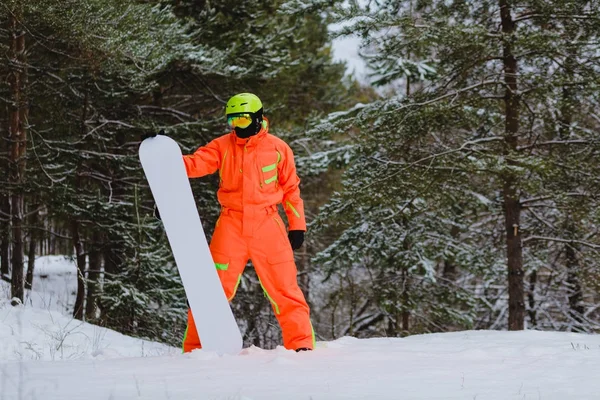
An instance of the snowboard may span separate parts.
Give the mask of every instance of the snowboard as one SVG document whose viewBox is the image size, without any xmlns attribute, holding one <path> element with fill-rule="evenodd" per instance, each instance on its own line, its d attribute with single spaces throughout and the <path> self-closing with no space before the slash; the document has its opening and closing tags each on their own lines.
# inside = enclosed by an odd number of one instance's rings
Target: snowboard
<svg viewBox="0 0 600 400">
<path fill-rule="evenodd" d="M 242 348 L 242 337 L 220 282 L 195 203 L 179 145 L 169 137 L 161 135 L 151 138 L 147 138 L 140 144 L 139 157 L 162 221 L 194 318 L 203 349 L 228 354 L 238 354 Z"/>
</svg>

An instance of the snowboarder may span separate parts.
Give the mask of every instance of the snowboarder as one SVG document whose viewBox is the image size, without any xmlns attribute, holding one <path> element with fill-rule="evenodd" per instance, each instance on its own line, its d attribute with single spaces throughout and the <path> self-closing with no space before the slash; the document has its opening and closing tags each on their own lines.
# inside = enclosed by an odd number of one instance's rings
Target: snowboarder
<svg viewBox="0 0 600 400">
<path fill-rule="evenodd" d="M 210 250 L 224 290 L 229 301 L 233 300 L 248 258 L 252 261 L 262 287 L 271 304 L 282 330 L 284 347 L 293 350 L 312 350 L 314 346 L 314 334 L 309 316 L 309 308 L 297 281 L 297 271 L 292 252 L 303 244 L 306 227 L 303 202 L 300 196 L 299 183 L 292 150 L 286 143 L 268 132 L 269 124 L 267 118 L 263 116 L 263 107 L 259 97 L 250 93 L 242 93 L 231 97 L 227 103 L 225 112 L 230 132 L 201 147 L 193 154 L 183 156 L 188 178 L 198 178 L 219 171 L 220 182 L 217 196 L 222 208 L 216 224 L 210 245 Z M 188 325 L 183 342 L 183 352 L 189 352 L 201 346 L 191 310 L 188 310 Z M 288 219 L 288 232 L 278 213 L 277 204 L 282 204 Z"/>
</svg>

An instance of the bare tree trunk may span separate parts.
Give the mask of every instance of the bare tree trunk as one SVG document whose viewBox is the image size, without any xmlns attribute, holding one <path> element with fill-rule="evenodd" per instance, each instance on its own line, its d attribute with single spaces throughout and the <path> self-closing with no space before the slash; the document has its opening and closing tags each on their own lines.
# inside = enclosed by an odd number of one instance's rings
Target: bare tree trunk
<svg viewBox="0 0 600 400">
<path fill-rule="evenodd" d="M 55 246 L 56 236 L 54 235 L 49 235 L 48 240 L 48 254 L 53 255 L 55 255 Z M 58 230 L 56 226 L 54 221 L 53 220 L 50 224 L 50 229 L 53 231 L 58 232 Z"/>
<path fill-rule="evenodd" d="M 410 298 L 409 291 L 409 274 L 407 269 L 403 267 L 402 272 L 402 304 L 403 304 L 401 316 L 402 322 L 402 335 L 408 335 L 410 327 L 409 323 L 410 319 L 409 302 Z"/>
<path fill-rule="evenodd" d="M 574 73 L 578 57 L 578 53 L 576 44 L 580 28 L 578 23 L 574 21 L 565 21 L 565 28 L 568 46 L 564 49 L 566 53 L 563 64 L 565 84 L 562 88 L 559 120 L 560 124 L 559 131 L 561 140 L 568 140 L 571 135 L 573 127 L 573 115 L 578 106 L 578 99 L 572 89 L 572 84 L 578 80 Z M 579 276 L 580 270 L 580 265 L 577 255 L 580 249 L 575 243 L 565 245 L 565 259 L 567 272 L 566 283 L 568 291 L 569 314 L 575 322 L 572 331 L 583 331 L 582 325 L 585 308 L 583 302 L 583 291 Z M 579 236 L 576 221 L 580 220 L 577 215 L 578 205 L 574 208 L 566 210 L 565 215 L 564 230 L 566 239 L 575 239 Z M 583 12 L 582 6 L 576 6 L 576 12 Z M 567 153 L 568 149 L 561 149 L 562 152 Z"/>
<path fill-rule="evenodd" d="M 0 197 L 0 211 L 2 224 L 0 226 L 1 231 L 0 232 L 0 273 L 2 280 L 10 282 L 10 241 L 11 243 L 10 234 L 10 204 L 8 196 L 4 195 Z"/>
<path fill-rule="evenodd" d="M 22 304 L 24 297 L 24 248 L 22 228 L 22 211 L 23 201 L 22 196 L 15 195 L 12 197 L 13 209 L 13 215 L 12 219 L 13 225 L 12 233 L 13 237 L 12 255 L 11 296 L 14 299 L 19 299 Z"/>
<path fill-rule="evenodd" d="M 74 219 L 71 225 L 71 232 L 73 239 L 73 245 L 76 253 L 77 275 L 77 292 L 75 304 L 74 306 L 73 317 L 82 321 L 84 317 L 85 282 L 85 278 L 86 258 L 83 241 L 82 240 L 80 230 L 80 222 Z"/>
<path fill-rule="evenodd" d="M 521 208 L 517 178 L 512 172 L 505 172 L 504 177 L 503 193 L 508 269 L 509 317 L 508 326 L 509 330 L 524 330 L 524 318 L 525 314 L 524 293 L 522 247 L 522 243 L 520 231 L 520 222 Z M 499 0 L 503 37 L 503 55 L 505 90 L 504 102 L 505 106 L 505 152 L 509 165 L 514 164 L 510 162 L 511 154 L 516 152 L 518 142 L 519 124 L 519 100 L 517 90 L 517 76 L 518 72 L 517 61 L 512 51 L 512 42 L 515 29 L 515 24 L 512 18 L 511 7 L 508 0 Z"/>
<path fill-rule="evenodd" d="M 450 282 L 454 283 L 456 281 L 458 274 L 458 270 L 455 259 L 451 256 L 444 259 L 443 269 L 442 274 L 443 277 Z M 456 225 L 452 225 L 450 231 L 450 235 L 455 239 L 459 238 L 460 233 L 460 229 Z"/>
<path fill-rule="evenodd" d="M 119 256 L 119 251 L 118 244 L 113 240 L 111 240 L 110 234 L 106 235 L 103 235 L 102 240 L 102 254 L 104 262 L 104 283 L 115 278 L 119 271 L 122 261 Z M 109 305 L 102 301 L 98 301 L 100 314 L 99 318 L 101 322 L 100 325 L 104 326 L 108 324 L 108 315 L 105 314 L 104 310 L 106 310 Z"/>
<path fill-rule="evenodd" d="M 78 218 L 74 216 L 71 226 L 71 230 L 73 239 L 73 245 L 76 251 L 77 267 L 78 274 L 77 275 L 78 285 L 76 299 L 73 314 L 74 318 L 84 320 L 84 302 L 86 298 L 86 257 L 82 234 L 82 225 Z M 84 94 L 80 122 L 80 129 L 81 139 L 76 146 L 76 150 L 81 150 L 83 146 L 83 141 L 87 132 L 86 123 L 88 111 L 88 99 L 87 82 L 84 86 Z M 75 170 L 74 189 L 77 194 L 83 193 L 84 189 L 84 184 L 81 172 L 83 161 L 80 159 Z"/>
<path fill-rule="evenodd" d="M 10 203 L 8 193 L 4 187 L 0 192 L 0 278 L 10 283 L 10 221 L 11 212 L 10 209 Z M 4 105 L 0 110 L 2 113 L 2 119 L 0 125 L 0 149 L 1 155 L 0 160 L 2 163 L 0 167 L 0 176 L 8 177 L 10 171 L 8 163 L 9 157 L 9 145 L 8 147 L 9 132 L 7 129 L 8 107 L 8 103 L 4 103 Z"/>
<path fill-rule="evenodd" d="M 33 274 L 35 266 L 36 249 L 37 241 L 38 234 L 36 228 L 38 221 L 38 211 L 31 212 L 30 220 L 29 225 L 30 223 L 29 235 L 30 239 L 29 243 L 28 256 L 28 266 L 25 281 L 25 289 L 32 289 L 33 279 Z M 35 204 L 32 208 L 36 210 L 38 206 Z"/>
<path fill-rule="evenodd" d="M 119 265 L 120 261 L 115 251 L 116 245 L 111 246 L 111 245 L 107 243 L 105 249 L 103 253 L 104 257 L 105 267 L 105 274 L 116 275 L 119 269 Z"/>
<path fill-rule="evenodd" d="M 13 241 L 12 256 L 11 297 L 23 301 L 24 291 L 23 268 L 24 251 L 23 234 L 23 216 L 24 198 L 21 189 L 24 180 L 25 166 L 26 134 L 28 115 L 28 108 L 26 92 L 27 86 L 27 77 L 25 45 L 25 32 L 21 25 L 22 17 L 21 5 L 9 15 L 10 44 L 9 49 L 9 79 L 11 95 L 11 106 L 9 118 L 9 142 L 10 148 L 9 163 L 10 167 L 9 182 L 11 187 L 12 237 Z"/>
<path fill-rule="evenodd" d="M 33 280 L 33 274 L 35 265 L 36 251 L 36 240 L 32 237 L 29 243 L 28 254 L 28 260 L 27 271 L 25 279 L 25 289 L 32 290 Z"/>
<path fill-rule="evenodd" d="M 585 308 L 583 305 L 583 296 L 582 289 L 578 273 L 580 267 L 576 252 L 578 251 L 574 244 L 568 244 L 565 249 L 567 273 L 566 283 L 569 291 L 568 298 L 570 314 L 575 322 L 572 331 L 582 331 L 583 316 L 585 312 Z"/>
<path fill-rule="evenodd" d="M 528 296 L 529 310 L 528 312 L 532 327 L 537 327 L 537 313 L 535 309 L 535 290 L 537 283 L 537 271 L 534 270 L 530 275 L 529 278 L 530 283 Z"/>
<path fill-rule="evenodd" d="M 298 283 L 307 301 L 310 306 L 309 294 L 310 296 L 310 278 L 309 269 L 310 265 L 308 253 L 307 244 L 305 246 L 296 252 L 298 261 L 297 260 L 298 274 Z"/>
<path fill-rule="evenodd" d="M 87 280 L 86 313 L 86 321 L 94 321 L 97 317 L 97 297 L 99 292 L 102 263 L 102 255 L 100 247 L 101 245 L 101 235 L 96 231 L 94 231 L 89 248 L 89 258 Z"/>
</svg>

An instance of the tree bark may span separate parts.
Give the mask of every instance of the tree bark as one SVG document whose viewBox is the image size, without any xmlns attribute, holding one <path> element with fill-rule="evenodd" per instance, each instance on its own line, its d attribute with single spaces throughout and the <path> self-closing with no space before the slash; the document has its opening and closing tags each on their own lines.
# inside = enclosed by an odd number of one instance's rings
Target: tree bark
<svg viewBox="0 0 600 400">
<path fill-rule="evenodd" d="M 522 252 L 522 241 L 520 231 L 520 221 L 521 207 L 518 186 L 518 178 L 510 171 L 505 171 L 504 175 L 503 194 L 507 252 L 508 275 L 509 312 L 508 330 L 524 330 L 524 319 L 525 313 Z M 515 165 L 509 158 L 517 150 L 519 126 L 519 104 L 517 80 L 518 69 L 517 60 L 512 51 L 512 42 L 515 29 L 515 24 L 512 18 L 511 7 L 508 0 L 499 0 L 503 38 L 503 57 L 505 92 L 504 98 L 505 110 L 505 154 L 509 165 Z"/>
<path fill-rule="evenodd" d="M 310 307 L 310 280 L 309 267 L 308 244 L 305 243 L 304 247 L 296 251 L 296 255 L 298 255 L 296 264 L 298 269 L 298 283 Z"/>
<path fill-rule="evenodd" d="M 73 245 L 76 253 L 77 267 L 77 291 L 76 300 L 73 313 L 74 318 L 84 320 L 85 309 L 84 304 L 86 297 L 86 289 L 87 285 L 86 278 L 86 257 L 84 245 L 84 238 L 82 234 L 82 224 L 79 219 L 83 217 L 78 215 L 73 217 L 73 221 L 71 224 L 71 229 L 73 241 Z M 84 146 L 83 142 L 87 132 L 86 122 L 88 113 L 89 101 L 87 86 L 87 81 L 85 81 L 80 122 L 80 131 L 81 139 L 76 146 L 76 150 L 82 150 Z M 80 158 L 75 169 L 74 188 L 76 194 L 84 195 L 84 179 L 82 175 L 83 159 Z"/>
<path fill-rule="evenodd" d="M 80 224 L 78 220 L 74 220 L 71 224 L 71 232 L 73 239 L 73 244 L 76 256 L 77 272 L 77 292 L 75 304 L 74 306 L 73 317 L 82 321 L 84 317 L 85 282 L 85 268 L 86 258 L 84 246 L 82 238 L 81 239 Z"/>
<path fill-rule="evenodd" d="M 29 223 L 31 228 L 29 230 L 29 239 L 28 260 L 28 264 L 26 276 L 25 281 L 25 289 L 32 289 L 33 279 L 33 274 L 35 266 L 36 248 L 38 235 L 35 228 L 38 222 L 38 212 L 36 211 L 31 214 Z M 35 204 L 32 208 L 36 210 L 38 206 Z"/>
<path fill-rule="evenodd" d="M 13 227 L 12 231 L 13 239 L 12 253 L 11 288 L 11 297 L 14 299 L 19 299 L 22 304 L 24 297 L 24 247 L 22 227 L 22 223 L 23 215 L 22 211 L 23 203 L 23 198 L 19 195 L 12 195 L 13 214 L 12 219 Z"/>
<path fill-rule="evenodd" d="M 101 235 L 96 231 L 94 231 L 89 248 L 89 257 L 87 281 L 86 312 L 85 310 L 86 317 L 86 321 L 92 321 L 97 319 L 97 297 L 100 285 L 100 280 L 102 264 L 102 254 L 100 249 L 101 243 Z"/>
<path fill-rule="evenodd" d="M 10 202 L 8 192 L 4 187 L 0 191 L 0 278 L 5 281 L 10 282 L 10 228 L 11 230 L 10 219 L 11 214 L 10 207 Z M 8 120 L 8 102 L 0 110 L 2 118 L 0 125 L 0 149 L 2 156 L 0 159 L 1 164 L 0 169 L 0 176 L 8 177 L 10 172 L 8 163 L 9 157 L 9 148 L 8 143 L 9 139 Z"/>
<path fill-rule="evenodd" d="M 402 293 L 401 300 L 403 305 L 401 314 L 402 326 L 401 336 L 405 336 L 409 335 L 410 323 L 409 325 L 410 319 L 409 302 L 410 298 L 409 291 L 409 274 L 407 269 L 403 268 L 402 271 Z"/>
<path fill-rule="evenodd" d="M 25 168 L 26 133 L 28 117 L 28 108 L 26 92 L 27 88 L 27 75 L 25 45 L 25 32 L 22 26 L 22 6 L 18 6 L 9 16 L 10 43 L 9 48 L 9 81 L 11 102 L 9 116 L 9 182 L 11 197 L 11 204 L 12 236 L 13 241 L 12 254 L 11 296 L 23 303 L 24 291 L 23 267 L 24 255 L 23 230 L 23 218 L 24 196 L 22 190 L 22 185 L 24 180 Z"/>
<path fill-rule="evenodd" d="M 1 219 L 2 223 L 0 226 L 0 275 L 3 280 L 10 282 L 10 220 L 8 217 L 10 214 L 10 204 L 8 196 L 2 195 L 0 198 L 0 214 L 4 215 Z"/>
<path fill-rule="evenodd" d="M 537 313 L 535 309 L 535 291 L 537 283 L 537 271 L 534 270 L 529 277 L 529 283 L 530 281 L 528 297 L 529 308 L 528 313 L 531 324 L 534 329 L 537 325 Z"/>
<path fill-rule="evenodd" d="M 120 266 L 122 265 L 122 260 L 120 256 L 121 252 L 118 243 L 108 235 L 103 235 L 102 253 L 104 264 L 104 269 L 103 280 L 105 284 L 108 281 L 115 279 L 120 270 Z M 106 301 L 97 301 L 99 308 L 100 314 L 99 318 L 103 326 L 108 324 L 108 316 L 104 312 L 109 305 L 104 303 Z M 101 294 L 103 289 L 101 289 L 99 294 Z"/>
<path fill-rule="evenodd" d="M 562 88 L 559 121 L 559 132 L 561 140 L 568 140 L 571 135 L 573 120 L 573 115 L 578 106 L 577 97 L 573 91 L 571 85 L 578 78 L 575 76 L 576 64 L 579 55 L 575 44 L 580 30 L 579 24 L 573 21 L 565 21 L 565 29 L 567 44 L 565 50 L 566 54 L 564 58 L 563 67 L 565 78 L 565 84 Z M 569 314 L 574 321 L 572 331 L 583 331 L 582 326 L 585 309 L 583 302 L 583 291 L 579 276 L 580 264 L 577 255 L 580 249 L 578 244 L 573 243 L 565 245 L 565 264 L 567 272 L 566 283 L 568 292 Z M 579 231 L 576 221 L 580 220 L 577 215 L 577 210 L 581 208 L 577 206 L 565 211 L 564 233 L 566 239 L 578 239 Z M 568 149 L 564 148 L 561 155 L 565 160 L 568 156 Z M 583 12 L 582 6 L 576 6 L 575 12 Z M 564 180 L 569 181 L 566 175 Z"/>
<path fill-rule="evenodd" d="M 569 313 L 575 322 L 572 329 L 574 331 L 583 331 L 582 327 L 583 317 L 586 308 L 583 305 L 583 294 L 578 273 L 580 268 L 576 252 L 579 250 L 575 244 L 567 244 L 565 250 L 566 258 L 567 276 L 566 281 L 569 292 L 568 295 Z"/>
</svg>

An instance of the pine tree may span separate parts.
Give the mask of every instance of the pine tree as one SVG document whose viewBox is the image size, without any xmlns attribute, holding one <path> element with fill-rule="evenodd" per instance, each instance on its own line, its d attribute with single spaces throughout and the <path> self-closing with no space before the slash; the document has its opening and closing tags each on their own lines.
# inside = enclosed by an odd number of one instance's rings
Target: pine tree
<svg viewBox="0 0 600 400">
<path fill-rule="evenodd" d="M 322 8 L 300 14 L 286 13 L 285 2 L 252 2 L 237 7 L 198 1 L 179 2 L 95 0 L 77 1 L 35 0 L 22 4 L 25 43 L 36 43 L 35 50 L 27 53 L 26 65 L 30 82 L 36 83 L 26 94 L 29 106 L 26 181 L 4 182 L 0 191 L 2 242 L 2 273 L 7 274 L 6 254 L 24 253 L 8 242 L 15 237 L 16 217 L 7 200 L 16 186 L 24 198 L 23 214 L 42 215 L 23 235 L 33 250 L 37 241 L 59 242 L 63 254 L 73 252 L 78 270 L 78 292 L 73 316 L 143 337 L 177 343 L 185 326 L 185 296 L 160 223 L 152 217 L 153 201 L 142 174 L 137 155 L 140 133 L 163 128 L 189 153 L 224 132 L 223 106 L 228 97 L 239 91 L 254 91 L 262 97 L 276 134 L 295 140 L 308 113 L 328 113 L 343 103 L 345 92 L 341 79 L 344 67 L 332 62 Z M 241 324 L 248 327 L 248 341 L 272 347 L 278 335 L 259 286 L 250 284 L 248 293 L 241 293 L 237 309 Z M 216 181 L 209 178 L 192 182 L 206 232 L 210 232 L 219 212 L 215 197 Z M 2 46 L 9 48 L 8 29 L 0 32 Z M 11 145 L 7 130 L 1 130 L 6 153 Z M 0 169 L 17 165 L 6 156 Z M 8 25 L 10 13 L 2 7 L 0 15 Z M 245 313 L 256 306 L 256 322 Z M 0 66 L 7 77 L 14 65 Z M 36 256 L 34 251 L 29 251 L 30 260 Z"/>
<path fill-rule="evenodd" d="M 385 1 L 375 8 L 350 6 L 339 18 L 353 20 L 346 32 L 358 32 L 364 39 L 364 50 L 378 84 L 386 84 L 391 96 L 332 115 L 313 130 L 315 136 L 348 131 L 348 147 L 353 157 L 344 179 L 344 188 L 321 212 L 320 221 L 324 229 L 342 225 L 345 233 L 318 257 L 332 271 L 351 267 L 359 270 L 369 289 L 374 309 L 368 314 L 383 313 L 388 321 L 375 326 L 380 331 L 392 322 L 397 327 L 390 332 L 421 331 L 420 318 L 431 321 L 425 330 L 444 330 L 454 326 L 523 329 L 526 316 L 524 277 L 528 274 L 535 289 L 535 271 L 551 269 L 550 263 L 566 246 L 575 251 L 596 251 L 594 236 L 573 240 L 573 228 L 554 230 L 554 237 L 536 234 L 540 225 L 559 228 L 570 218 L 563 212 L 576 204 L 588 213 L 595 208 L 596 179 L 597 122 L 573 111 L 572 103 L 575 98 L 585 110 L 597 103 L 592 92 L 597 92 L 597 60 L 592 56 L 598 34 L 598 5 L 593 2 L 530 2 L 486 1 L 475 3 L 439 1 Z M 582 272 L 566 252 L 568 275 L 565 283 L 571 284 L 571 303 L 580 303 L 582 284 L 572 282 Z M 583 40 L 574 40 L 567 21 L 582 20 L 578 33 Z M 595 214 L 583 219 L 582 231 L 595 227 Z M 539 290 L 529 296 L 530 306 L 539 309 L 536 300 Z M 561 97 L 570 109 L 548 103 Z M 460 289 L 449 296 L 443 282 Z M 436 312 L 436 305 L 447 311 L 447 317 Z M 416 320 L 406 324 L 406 311 Z M 577 66 L 560 60 L 578 59 Z M 372 253 L 374 243 L 381 243 L 379 251 Z M 501 318 L 508 305 L 508 322 Z M 453 279 L 442 280 L 448 271 Z M 541 216 L 536 207 L 545 209 Z M 373 264 L 380 265 L 373 274 Z M 563 223 L 551 222 L 558 217 Z"/>
</svg>

